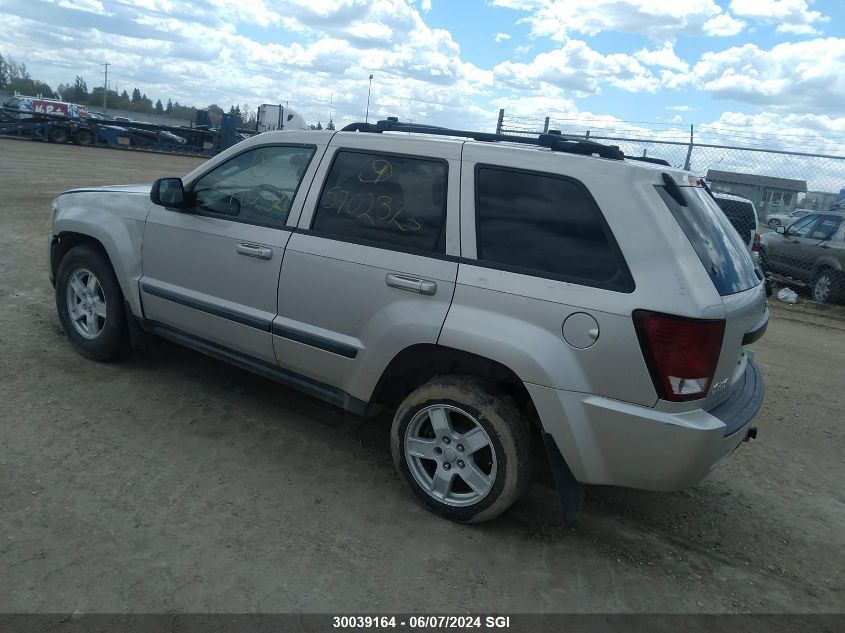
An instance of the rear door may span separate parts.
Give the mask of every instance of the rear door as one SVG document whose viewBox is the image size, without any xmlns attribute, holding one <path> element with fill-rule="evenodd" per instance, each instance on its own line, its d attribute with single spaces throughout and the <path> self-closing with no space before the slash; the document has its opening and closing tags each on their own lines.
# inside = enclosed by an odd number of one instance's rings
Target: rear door
<svg viewBox="0 0 845 633">
<path fill-rule="evenodd" d="M 287 221 L 295 222 L 306 192 L 299 191 L 299 184 L 316 170 L 316 145 L 280 145 L 252 146 L 195 179 L 190 194 L 195 197 L 195 204 L 186 212 L 159 206 L 152 207 L 145 226 L 143 249 L 143 274 L 140 285 L 145 318 L 264 361 L 275 362 L 269 326 L 276 313 L 277 288 L 284 249 L 293 228 Z"/>
<path fill-rule="evenodd" d="M 339 133 L 334 136 L 307 199 L 298 229 L 288 244 L 279 285 L 278 314 L 273 323 L 273 343 L 279 365 L 328 387 L 343 407 L 367 401 L 382 371 L 396 354 L 411 344 L 436 343 L 453 295 L 459 251 L 457 220 L 461 143 L 414 138 L 370 134 Z"/>
</svg>

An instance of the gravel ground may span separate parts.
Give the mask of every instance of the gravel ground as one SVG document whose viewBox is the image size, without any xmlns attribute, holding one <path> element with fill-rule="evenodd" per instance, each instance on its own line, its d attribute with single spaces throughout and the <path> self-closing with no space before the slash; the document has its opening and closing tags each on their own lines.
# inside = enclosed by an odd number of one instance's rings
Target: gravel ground
<svg viewBox="0 0 845 633">
<path fill-rule="evenodd" d="M 59 326 L 45 260 L 52 197 L 68 187 L 138 182 L 187 172 L 201 161 L 191 158 L 0 139 L 0 611 L 101 612 L 404 611 L 593 612 L 838 612 L 845 603 L 845 495 L 843 491 L 843 371 L 845 324 L 841 311 L 776 305 L 768 333 L 755 347 L 769 387 L 758 440 L 744 445 L 702 484 L 681 493 L 659 494 L 607 488 L 589 488 L 586 506 L 575 526 L 561 526 L 551 486 L 542 480 L 506 516 L 482 526 L 458 526 L 429 515 L 405 492 L 393 470 L 388 448 L 389 420 L 360 421 L 258 377 L 164 342 L 117 364 L 90 363 L 74 352 Z"/>
</svg>

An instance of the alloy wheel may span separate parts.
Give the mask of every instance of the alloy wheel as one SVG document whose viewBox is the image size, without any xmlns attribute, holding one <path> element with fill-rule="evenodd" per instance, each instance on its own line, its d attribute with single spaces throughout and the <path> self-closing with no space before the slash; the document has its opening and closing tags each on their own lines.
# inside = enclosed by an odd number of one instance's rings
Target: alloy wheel
<svg viewBox="0 0 845 633">
<path fill-rule="evenodd" d="M 68 279 L 66 296 L 68 313 L 75 330 L 86 339 L 94 339 L 99 336 L 106 322 L 107 313 L 105 296 L 100 282 L 92 272 L 83 268 L 79 268 L 72 273 Z"/>
<path fill-rule="evenodd" d="M 434 405 L 422 409 L 412 418 L 405 433 L 404 446 L 409 471 L 417 484 L 436 500 L 449 506 L 464 507 L 478 503 L 490 493 L 496 480 L 497 470 L 497 459 L 491 438 L 478 420 L 466 411 L 452 405 Z"/>
<path fill-rule="evenodd" d="M 826 274 L 823 274 L 817 279 L 813 289 L 813 299 L 822 303 L 826 303 L 829 298 L 832 284 L 830 276 Z"/>
</svg>

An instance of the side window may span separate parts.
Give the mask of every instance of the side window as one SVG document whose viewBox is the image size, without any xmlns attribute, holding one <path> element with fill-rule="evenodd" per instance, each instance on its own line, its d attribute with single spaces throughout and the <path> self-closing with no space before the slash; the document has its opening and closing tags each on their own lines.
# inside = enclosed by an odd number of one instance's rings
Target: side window
<svg viewBox="0 0 845 633">
<path fill-rule="evenodd" d="M 841 223 L 841 218 L 837 218 L 836 216 L 823 216 L 822 220 L 818 224 L 810 235 L 810 239 L 827 240 L 831 239 L 838 229 Z"/>
<path fill-rule="evenodd" d="M 787 230 L 787 234 L 791 236 L 801 237 L 805 237 L 818 219 L 819 219 L 819 216 L 815 214 L 811 214 L 804 217 L 793 223 Z"/>
<path fill-rule="evenodd" d="M 544 276 L 625 292 L 633 291 L 633 281 L 600 211 L 583 187 L 570 180 L 556 176 L 479 166 L 476 171 L 476 226 L 478 259 L 519 272 L 536 272 Z"/>
<path fill-rule="evenodd" d="M 446 161 L 403 157 L 353 151 L 338 151 L 328 174 L 311 227 L 316 232 L 356 241 L 372 242 L 378 245 L 431 252 L 443 252 L 445 248 L 446 196 L 447 166 Z"/>
<path fill-rule="evenodd" d="M 218 216 L 222 216 L 241 222 L 277 228 L 285 225 L 294 196 L 315 150 L 313 147 L 293 146 L 267 146 L 252 149 L 236 156 L 202 177 L 192 186 L 197 212 Z"/>
</svg>

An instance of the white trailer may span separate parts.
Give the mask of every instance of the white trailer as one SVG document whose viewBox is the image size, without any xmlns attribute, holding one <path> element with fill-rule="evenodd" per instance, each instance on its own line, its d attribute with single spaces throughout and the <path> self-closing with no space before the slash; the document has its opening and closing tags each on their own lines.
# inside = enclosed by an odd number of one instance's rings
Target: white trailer
<svg viewBox="0 0 845 633">
<path fill-rule="evenodd" d="M 261 104 L 258 109 L 256 128 L 257 133 L 275 130 L 305 130 L 309 129 L 303 118 L 294 110 L 281 105 L 267 104 Z"/>
</svg>

